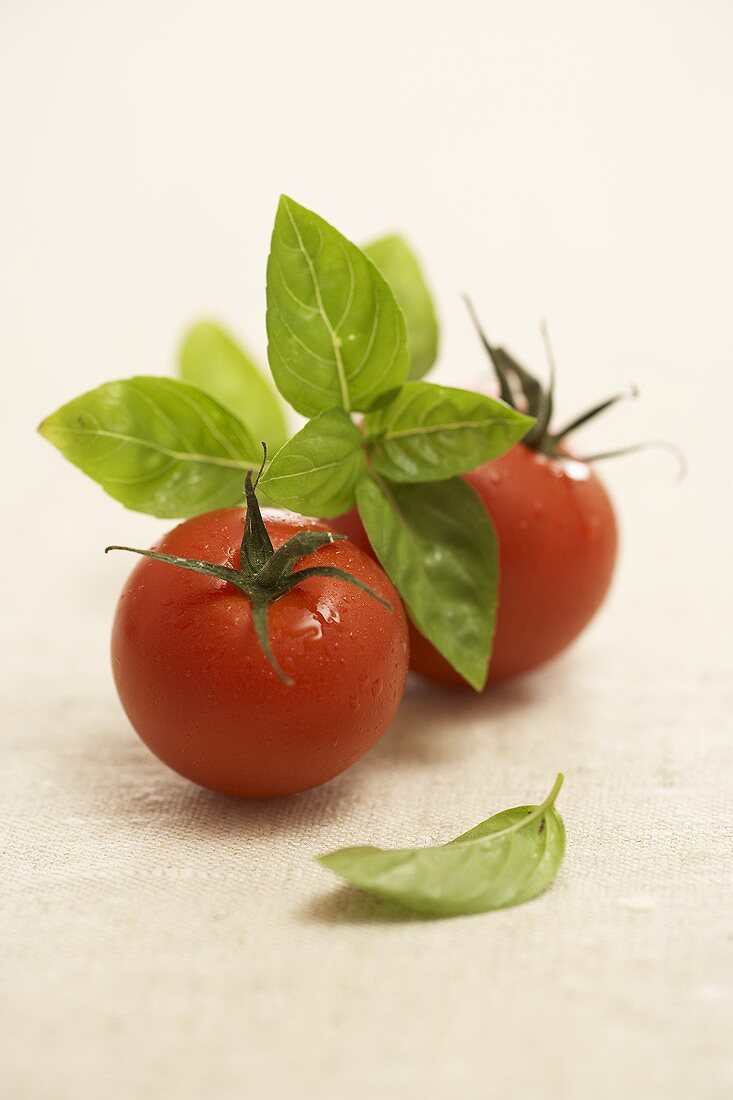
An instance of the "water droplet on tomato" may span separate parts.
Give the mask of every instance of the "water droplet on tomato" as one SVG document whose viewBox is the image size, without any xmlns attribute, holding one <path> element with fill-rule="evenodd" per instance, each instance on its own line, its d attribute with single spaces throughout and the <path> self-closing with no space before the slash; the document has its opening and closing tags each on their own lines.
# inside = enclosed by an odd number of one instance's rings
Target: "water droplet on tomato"
<svg viewBox="0 0 733 1100">
<path fill-rule="evenodd" d="M 295 621 L 292 626 L 293 635 L 299 638 L 311 641 L 319 641 L 322 637 L 322 628 L 321 621 L 315 613 L 304 609 L 301 613 L 300 618 Z"/>
<path fill-rule="evenodd" d="M 591 470 L 589 464 L 572 459 L 566 458 L 562 460 L 562 465 L 564 472 L 571 480 L 578 481 L 585 481 L 589 479 L 591 475 Z"/>
<path fill-rule="evenodd" d="M 331 601 L 324 599 L 317 603 L 317 611 L 326 623 L 332 622 L 336 623 L 340 623 L 340 615 L 337 609 Z"/>
<path fill-rule="evenodd" d="M 382 694 L 384 685 L 383 686 L 383 682 L 379 677 L 372 682 L 371 687 L 371 692 L 374 698 L 378 698 Z"/>
</svg>

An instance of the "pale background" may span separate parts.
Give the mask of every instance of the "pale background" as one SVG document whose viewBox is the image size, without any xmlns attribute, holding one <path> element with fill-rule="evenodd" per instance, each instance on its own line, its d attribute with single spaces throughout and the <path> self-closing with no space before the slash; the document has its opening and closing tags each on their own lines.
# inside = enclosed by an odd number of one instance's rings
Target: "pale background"
<svg viewBox="0 0 733 1100">
<path fill-rule="evenodd" d="M 569 1100 L 622 1097 L 717 1100 L 731 1094 L 731 692 L 725 681 L 731 621 L 730 427 L 731 387 L 733 5 L 724 0 L 577 2 L 134 2 L 3 0 L 0 10 L 0 237 L 3 490 L 2 955 L 0 1094 L 14 1100 L 139 1100 L 464 1097 Z M 458 296 L 470 289 L 493 335 L 540 368 L 539 317 L 549 318 L 559 365 L 562 415 L 635 381 L 643 395 L 579 438 L 585 449 L 660 436 L 677 441 L 689 455 L 690 475 L 680 486 L 671 457 L 653 451 L 603 467 L 623 524 L 623 556 L 610 602 L 581 642 L 556 663 L 481 700 L 413 686 L 394 725 L 371 755 L 326 789 L 269 805 L 236 804 L 195 789 L 162 768 L 137 741 L 116 702 L 106 650 L 115 596 L 130 563 L 101 554 L 109 541 L 152 542 L 162 524 L 123 511 L 34 435 L 34 424 L 66 399 L 115 376 L 170 372 L 182 327 L 202 312 L 218 315 L 264 356 L 264 266 L 278 192 L 287 191 L 359 241 L 397 227 L 419 248 L 441 307 L 444 377 L 485 379 L 485 366 Z M 338 885 L 310 857 L 345 842 L 396 844 L 445 840 L 497 809 L 542 796 L 559 768 L 568 774 L 561 800 L 569 837 L 567 860 L 551 892 L 521 909 L 445 922 L 391 921 Z"/>
</svg>

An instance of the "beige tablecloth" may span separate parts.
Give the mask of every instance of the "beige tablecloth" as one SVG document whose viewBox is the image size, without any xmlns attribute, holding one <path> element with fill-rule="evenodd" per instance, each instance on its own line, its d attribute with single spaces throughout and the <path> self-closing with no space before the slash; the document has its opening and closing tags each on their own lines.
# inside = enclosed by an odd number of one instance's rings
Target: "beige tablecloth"
<svg viewBox="0 0 733 1100">
<path fill-rule="evenodd" d="M 318 791 L 269 804 L 238 803 L 195 788 L 167 771 L 139 744 L 120 710 L 109 675 L 106 645 L 115 584 L 101 554 L 100 511 L 110 532 L 132 522 L 85 485 L 59 475 L 84 520 L 55 547 L 51 522 L 36 574 L 4 573 L 21 616 L 5 622 L 3 742 L 3 1096 L 60 1100 L 270 1097 L 384 1097 L 516 1095 L 525 1098 L 724 1097 L 730 1087 L 731 927 L 730 694 L 722 690 L 728 621 L 717 598 L 728 564 L 716 551 L 712 533 L 702 545 L 686 533 L 709 521 L 693 504 L 701 472 L 679 488 L 649 459 L 638 473 L 655 505 L 628 496 L 624 560 L 611 602 L 584 639 L 556 664 L 479 699 L 411 683 L 398 718 L 378 746 L 347 774 Z M 496 809 L 542 796 L 559 768 L 568 776 L 559 802 L 569 831 L 566 861 L 551 892 L 526 906 L 494 914 L 437 922 L 394 919 L 313 863 L 313 855 L 347 843 L 409 844 L 445 840 Z M 45 513 L 60 521 L 61 505 Z"/>
<path fill-rule="evenodd" d="M 8 170 L 0 174 L 3 522 L 0 611 L 2 621 L 0 1011 L 0 1096 L 9 1100 L 421 1100 L 457 1095 L 466 1100 L 722 1100 L 732 1095 L 731 698 L 730 346 L 731 160 L 725 140 L 730 31 L 725 5 L 453 4 L 436 12 L 424 4 L 184 4 L 150 0 L 142 5 L 8 3 L 0 39 L 0 95 Z M 497 333 L 522 356 L 541 364 L 535 318 L 548 313 L 560 363 L 560 417 L 635 380 L 643 395 L 579 439 L 583 449 L 666 435 L 687 450 L 691 473 L 677 485 L 671 457 L 654 451 L 602 467 L 619 511 L 624 546 L 608 605 L 579 643 L 551 666 L 477 699 L 412 683 L 393 727 L 358 766 L 319 791 L 269 804 L 238 803 L 197 789 L 164 769 L 135 738 L 116 699 L 106 653 L 111 614 L 130 561 L 101 554 L 106 543 L 149 544 L 164 525 L 123 511 L 33 434 L 34 424 L 65 399 L 110 377 L 169 371 L 177 332 L 198 309 L 214 308 L 264 352 L 262 278 L 274 198 L 283 186 L 360 238 L 403 224 L 420 246 L 441 301 L 444 377 L 456 382 L 483 369 L 458 293 L 471 289 Z M 542 797 L 560 769 L 567 775 L 559 803 L 567 825 L 567 858 L 550 892 L 519 909 L 446 921 L 398 919 L 341 885 L 312 856 L 348 843 L 421 844 L 450 838 L 498 809 Z"/>
</svg>

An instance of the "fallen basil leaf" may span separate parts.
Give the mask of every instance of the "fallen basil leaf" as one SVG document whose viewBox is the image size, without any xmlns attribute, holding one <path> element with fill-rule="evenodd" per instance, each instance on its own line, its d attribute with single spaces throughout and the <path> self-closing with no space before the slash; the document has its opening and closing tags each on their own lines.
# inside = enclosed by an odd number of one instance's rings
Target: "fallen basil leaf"
<svg viewBox="0 0 733 1100">
<path fill-rule="evenodd" d="M 364 427 L 367 437 L 373 437 L 370 443 L 370 457 L 377 470 L 395 482 L 420 482 L 445 479 L 469 470 L 504 453 L 522 438 L 533 424 L 533 420 L 491 397 L 459 389 L 422 382 L 410 382 L 403 386 L 389 405 L 364 417 Z"/>
<path fill-rule="evenodd" d="M 477 691 L 485 685 L 494 626 L 498 584 L 497 544 L 493 526 L 483 505 L 473 488 L 460 478 L 425 484 L 396 484 L 379 477 L 364 476 L 356 488 L 358 510 L 371 543 L 381 563 L 402 596 L 418 629 Z"/>
<path fill-rule="evenodd" d="M 283 408 L 274 386 L 254 362 L 223 328 L 211 321 L 198 322 L 187 334 L 180 350 L 179 367 L 181 378 L 202 389 L 235 415 L 246 427 L 255 441 L 265 441 L 272 455 L 284 443 L 288 436 Z"/>
<path fill-rule="evenodd" d="M 539 806 L 521 806 L 498 813 L 449 843 L 437 847 L 394 850 L 385 850 L 370 846 L 345 848 L 320 857 L 319 862 L 355 886 L 420 914 L 439 917 L 472 914 L 509 907 L 533 899 L 551 884 L 561 864 L 565 850 L 565 831 L 563 821 L 554 804 L 564 778 L 559 775 L 546 800 Z"/>
<path fill-rule="evenodd" d="M 304 426 L 274 457 L 260 483 L 270 499 L 282 506 L 307 515 L 336 516 L 352 508 L 355 502 L 355 486 L 365 470 L 366 459 L 361 432 L 346 413 L 338 409 L 323 411 Z"/>
<path fill-rule="evenodd" d="M 269 362 L 278 389 L 297 411 L 307 416 L 338 406 L 345 411 L 366 410 L 380 394 L 400 386 L 407 376 L 408 355 L 404 317 L 385 279 L 364 253 L 322 218 L 283 195 L 277 211 L 267 269 L 267 321 Z"/>
<path fill-rule="evenodd" d="M 136 377 L 103 385 L 70 401 L 43 421 L 38 431 L 109 494 L 129 508 L 164 518 L 183 518 L 241 502 L 246 471 L 259 464 L 258 449 L 239 419 L 198 388 L 169 378 Z"/>
<path fill-rule="evenodd" d="M 364 247 L 365 252 L 377 266 L 390 286 L 404 315 L 407 328 L 407 340 L 410 359 L 408 377 L 412 379 L 419 379 L 431 369 L 437 357 L 439 337 L 439 329 L 433 300 L 417 258 L 403 238 L 397 235 L 391 235 L 379 239 Z"/>
</svg>

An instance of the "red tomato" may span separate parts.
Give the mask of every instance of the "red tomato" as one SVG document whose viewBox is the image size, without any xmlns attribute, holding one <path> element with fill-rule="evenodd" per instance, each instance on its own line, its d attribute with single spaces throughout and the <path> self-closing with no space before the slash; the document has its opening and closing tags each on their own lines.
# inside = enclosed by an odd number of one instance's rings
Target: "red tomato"
<svg viewBox="0 0 733 1100">
<path fill-rule="evenodd" d="M 488 680 L 493 682 L 528 671 L 559 653 L 580 633 L 603 602 L 612 577 L 617 549 L 617 529 L 612 505 L 601 482 L 588 466 L 567 458 L 549 458 L 518 444 L 504 455 L 463 476 L 481 495 L 495 527 L 499 544 L 500 583 L 496 633 Z M 467 684 L 426 639 L 410 624 L 412 669 L 442 683 L 469 688 Z M 369 544 L 357 513 L 353 512 L 331 523 L 365 549 Z"/>
<path fill-rule="evenodd" d="M 198 784 L 231 795 L 259 798 L 289 794 L 319 785 L 345 770 L 374 744 L 388 726 L 400 702 L 407 675 L 409 653 L 407 623 L 398 594 L 376 562 L 346 540 L 320 548 L 296 566 L 325 565 L 344 569 L 392 604 L 391 612 L 365 591 L 334 577 L 310 577 L 269 606 L 269 634 L 272 651 L 294 686 L 284 684 L 266 658 L 253 629 L 250 598 L 224 580 L 185 571 L 146 557 L 133 570 L 122 592 L 113 626 L 112 656 L 115 681 L 124 709 L 141 739 L 167 765 Z M 156 551 L 238 567 L 245 509 L 231 508 L 198 516 L 179 525 L 162 539 Z M 265 513 L 266 526 L 275 550 L 299 530 L 324 527 L 300 518 Z"/>
</svg>

